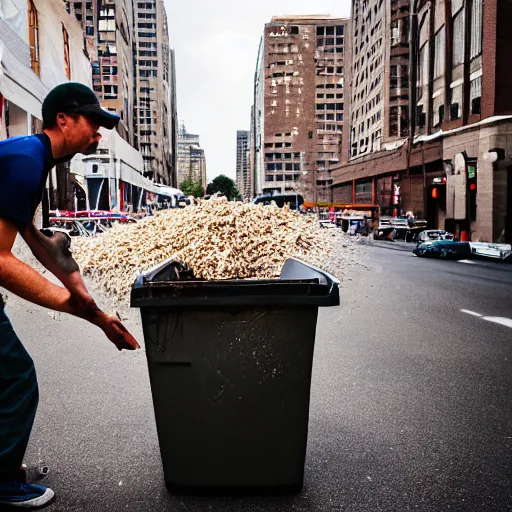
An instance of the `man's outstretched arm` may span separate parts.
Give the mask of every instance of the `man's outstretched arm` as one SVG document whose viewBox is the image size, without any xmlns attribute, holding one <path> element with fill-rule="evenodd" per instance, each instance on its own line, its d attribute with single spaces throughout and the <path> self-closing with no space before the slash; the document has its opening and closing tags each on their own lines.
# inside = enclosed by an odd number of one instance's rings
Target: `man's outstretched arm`
<svg viewBox="0 0 512 512">
<path fill-rule="evenodd" d="M 101 328 L 109 339 L 114 343 L 119 350 L 140 348 L 137 342 L 126 329 L 118 319 L 104 313 L 92 302 L 86 308 L 83 301 L 79 299 L 65 287 L 61 287 L 49 281 L 33 268 L 16 258 L 11 252 L 18 230 L 12 223 L 0 218 L 0 285 L 9 291 L 35 304 L 51 309 L 71 314 L 85 319 Z"/>
<path fill-rule="evenodd" d="M 55 233 L 52 237 L 48 237 L 39 231 L 33 224 L 29 224 L 19 232 L 39 262 L 54 275 L 68 290 L 77 300 L 83 301 L 85 305 L 93 307 L 94 301 L 90 295 L 84 283 L 78 266 L 67 247 L 68 240 L 66 235 L 62 233 Z"/>
</svg>

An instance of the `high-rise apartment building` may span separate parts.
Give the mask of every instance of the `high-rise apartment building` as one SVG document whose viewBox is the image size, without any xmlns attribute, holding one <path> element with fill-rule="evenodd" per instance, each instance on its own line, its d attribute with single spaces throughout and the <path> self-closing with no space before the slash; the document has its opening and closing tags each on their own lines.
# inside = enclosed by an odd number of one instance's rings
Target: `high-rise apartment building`
<svg viewBox="0 0 512 512">
<path fill-rule="evenodd" d="M 205 188 L 207 183 L 206 168 L 206 162 L 204 150 L 200 146 L 199 135 L 188 133 L 183 123 L 179 130 L 178 140 L 177 161 L 177 181 L 178 187 L 187 179 L 192 179 L 193 181 L 200 182 Z"/>
<path fill-rule="evenodd" d="M 143 156 L 145 175 L 152 178 L 156 182 L 169 185 L 175 182 L 173 164 L 173 149 L 169 142 L 172 138 L 173 126 L 176 110 L 172 103 L 175 94 L 171 69 L 173 62 L 169 42 L 167 19 L 163 0 L 134 1 L 134 28 L 136 47 L 134 56 L 136 84 L 136 143 Z"/>
<path fill-rule="evenodd" d="M 110 0 L 76 1 L 66 0 L 67 10 L 77 18 L 83 27 L 85 45 L 92 67 L 93 88 L 105 108 L 116 112 L 122 117 L 117 129 L 120 135 L 133 146 L 135 140 L 134 111 L 133 18 L 133 5 L 132 0 Z"/>
<path fill-rule="evenodd" d="M 281 192 L 302 193 L 307 201 L 330 201 L 332 179 L 331 170 L 340 163 L 342 154 L 345 119 L 344 97 L 346 29 L 348 20 L 323 16 L 295 16 L 291 17 L 273 17 L 270 23 L 266 24 L 258 58 L 258 68 L 255 75 L 255 98 L 253 128 L 254 160 L 253 171 L 260 159 L 261 177 L 257 182 L 256 193 Z"/>
<path fill-rule="evenodd" d="M 350 105 L 350 158 L 357 157 L 380 150 L 386 143 L 408 135 L 409 53 L 409 0 L 374 0 L 364 1 L 354 0 L 352 4 L 352 15 L 351 24 L 352 34 Z"/>
<path fill-rule="evenodd" d="M 67 9 L 81 22 L 84 33 L 85 45 L 92 65 L 93 87 L 105 107 L 119 113 L 122 118 L 117 130 L 122 137 L 143 153 L 144 175 L 159 183 L 176 186 L 176 174 L 177 156 L 176 152 L 178 125 L 177 116 L 174 54 L 169 45 L 168 25 L 163 0 L 106 0 L 76 1 L 66 0 Z"/>
<path fill-rule="evenodd" d="M 251 199 L 251 187 L 249 159 L 250 150 L 249 145 L 249 138 L 250 132 L 246 131 L 238 130 L 236 136 L 236 185 L 238 190 L 244 199 Z"/>
</svg>

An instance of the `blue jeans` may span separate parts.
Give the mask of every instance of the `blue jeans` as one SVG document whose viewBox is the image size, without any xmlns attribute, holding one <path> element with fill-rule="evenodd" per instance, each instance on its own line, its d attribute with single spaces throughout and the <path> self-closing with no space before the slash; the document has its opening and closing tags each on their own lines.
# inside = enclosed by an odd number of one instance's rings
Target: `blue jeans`
<svg viewBox="0 0 512 512">
<path fill-rule="evenodd" d="M 33 361 L 15 333 L 0 303 L 0 482 L 5 482 L 15 478 L 21 466 L 28 442 L 36 413 L 39 397 L 37 379 Z"/>
</svg>

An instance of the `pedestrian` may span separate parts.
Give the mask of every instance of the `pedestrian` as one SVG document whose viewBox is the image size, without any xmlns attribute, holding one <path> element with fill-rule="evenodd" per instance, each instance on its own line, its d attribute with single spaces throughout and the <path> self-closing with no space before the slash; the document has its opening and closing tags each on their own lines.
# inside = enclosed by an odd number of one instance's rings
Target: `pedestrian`
<svg viewBox="0 0 512 512">
<path fill-rule="evenodd" d="M 93 91 L 82 84 L 68 83 L 57 86 L 48 94 L 42 105 L 43 134 L 10 138 L 0 142 L 0 287 L 5 289 L 35 304 L 82 318 L 101 328 L 109 339 L 119 350 L 140 348 L 137 342 L 117 318 L 107 315 L 99 309 L 85 287 L 78 267 L 71 256 L 67 235 L 58 233 L 50 237 L 44 235 L 32 224 L 35 211 L 42 198 L 48 174 L 57 162 L 69 161 L 76 153 L 94 154 L 101 136 L 98 132 L 99 127 L 114 128 L 120 119 L 117 115 L 102 109 Z M 33 361 L 15 333 L 4 310 L 6 304 L 0 303 L 0 504 L 28 508 L 38 508 L 53 502 L 55 492 L 44 486 L 20 481 L 20 470 L 38 405 L 38 385 Z M 14 256 L 12 252 L 13 243 L 18 233 L 22 236 L 34 255 L 64 286 L 59 286 L 49 281 L 40 273 Z"/>
<path fill-rule="evenodd" d="M 406 214 L 406 218 L 407 224 L 409 228 L 413 228 L 415 224 L 415 219 L 414 215 L 412 211 L 408 211 Z"/>
</svg>

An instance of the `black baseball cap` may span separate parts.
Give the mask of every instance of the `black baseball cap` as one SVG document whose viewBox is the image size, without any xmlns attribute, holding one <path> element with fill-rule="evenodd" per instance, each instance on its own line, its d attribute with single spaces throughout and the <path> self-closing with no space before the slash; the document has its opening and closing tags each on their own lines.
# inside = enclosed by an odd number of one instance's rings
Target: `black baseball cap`
<svg viewBox="0 0 512 512">
<path fill-rule="evenodd" d="M 57 86 L 49 92 L 42 104 L 42 115 L 44 124 L 50 126 L 54 124 L 56 116 L 60 113 L 73 114 L 81 114 L 86 116 L 101 126 L 112 130 L 119 122 L 120 116 L 102 108 L 96 95 L 90 88 L 83 84 L 75 82 L 68 82 Z"/>
</svg>

